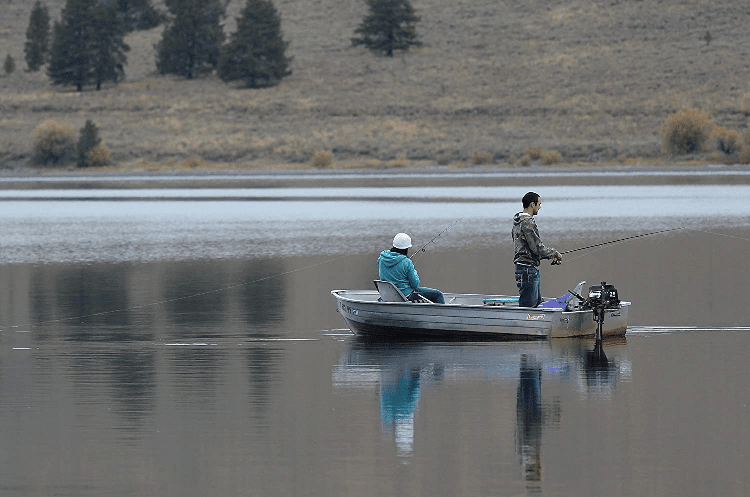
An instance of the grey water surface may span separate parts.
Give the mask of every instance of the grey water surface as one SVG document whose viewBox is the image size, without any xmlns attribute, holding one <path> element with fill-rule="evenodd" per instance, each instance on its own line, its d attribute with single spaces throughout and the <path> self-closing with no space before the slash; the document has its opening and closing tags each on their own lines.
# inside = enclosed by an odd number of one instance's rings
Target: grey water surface
<svg viewBox="0 0 750 497">
<path fill-rule="evenodd" d="M 750 496 L 750 360 L 750 308 L 746 291 L 750 267 L 750 185 L 718 178 L 710 184 L 683 184 L 682 180 L 619 184 L 616 176 L 598 184 L 552 185 L 541 182 L 513 185 L 349 186 L 291 184 L 268 188 L 66 188 L 0 188 L 0 496 L 518 496 L 665 496 Z M 561 267 L 542 266 L 542 293 L 559 296 L 580 281 L 613 283 L 631 306 L 628 334 L 597 349 L 591 340 L 478 343 L 374 343 L 354 338 L 337 312 L 330 291 L 339 288 L 372 288 L 377 255 L 398 231 L 408 231 L 418 248 L 457 221 L 415 258 L 423 284 L 449 291 L 514 293 L 510 221 L 527 190 L 540 192 L 544 204 L 536 221 L 546 243 L 562 251 L 666 229 L 684 229 L 567 254 Z"/>
</svg>

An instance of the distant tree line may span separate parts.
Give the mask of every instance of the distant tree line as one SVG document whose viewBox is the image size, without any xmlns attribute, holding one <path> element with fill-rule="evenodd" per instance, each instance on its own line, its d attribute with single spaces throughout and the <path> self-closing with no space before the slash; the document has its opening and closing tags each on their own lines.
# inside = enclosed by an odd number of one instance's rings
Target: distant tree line
<svg viewBox="0 0 750 497">
<path fill-rule="evenodd" d="M 51 30 L 49 10 L 40 0 L 36 0 L 29 21 L 24 49 L 25 58 L 29 71 L 37 71 L 47 63 L 47 74 L 54 85 L 75 86 L 78 91 L 92 84 L 99 90 L 105 82 L 117 83 L 123 79 L 129 46 L 123 41 L 128 33 L 166 24 L 162 37 L 155 47 L 157 71 L 162 74 L 171 74 L 190 79 L 214 71 L 225 82 L 238 81 L 250 88 L 273 86 L 290 73 L 291 58 L 286 55 L 288 44 L 282 37 L 280 17 L 271 0 L 248 0 L 237 21 L 237 30 L 231 33 L 227 42 L 223 29 L 226 0 L 164 0 L 168 13 L 161 13 L 152 6 L 149 0 L 67 0 L 59 20 L 55 20 Z M 372 51 L 391 57 L 396 50 L 406 51 L 411 47 L 420 45 L 414 26 L 419 20 L 408 0 L 365 0 L 370 11 L 355 32 L 359 37 L 350 39 L 353 46 L 362 45 Z"/>
</svg>

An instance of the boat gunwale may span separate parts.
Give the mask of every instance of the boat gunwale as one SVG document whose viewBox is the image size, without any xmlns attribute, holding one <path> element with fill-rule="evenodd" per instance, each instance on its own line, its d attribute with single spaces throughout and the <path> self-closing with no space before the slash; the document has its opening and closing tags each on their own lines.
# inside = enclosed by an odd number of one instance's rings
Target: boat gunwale
<svg viewBox="0 0 750 497">
<path fill-rule="evenodd" d="M 378 295 L 377 290 L 354 290 L 339 289 L 330 291 L 335 298 L 344 301 L 380 306 L 411 306 L 416 305 L 420 308 L 431 307 L 435 307 L 444 308 L 449 306 L 454 308 L 486 309 L 489 311 L 509 311 L 526 312 L 533 310 L 540 312 L 548 312 L 565 314 L 591 313 L 591 309 L 566 310 L 560 308 L 524 307 L 509 305 L 501 305 L 497 306 L 482 304 L 445 303 L 443 304 L 431 302 L 389 302 L 376 300 L 372 301 L 354 298 L 343 295 L 339 292 L 356 292 L 367 295 Z M 444 293 L 444 295 L 460 297 L 477 298 L 492 298 L 515 297 L 507 295 L 471 294 Z M 606 309 L 609 311 L 615 311 L 633 304 L 629 301 L 620 301 L 617 309 Z"/>
</svg>

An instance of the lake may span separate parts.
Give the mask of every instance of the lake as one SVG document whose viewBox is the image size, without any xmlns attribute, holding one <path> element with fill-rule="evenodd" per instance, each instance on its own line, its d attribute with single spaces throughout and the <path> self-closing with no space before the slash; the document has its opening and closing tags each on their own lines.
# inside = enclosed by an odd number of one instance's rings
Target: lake
<svg viewBox="0 0 750 497">
<path fill-rule="evenodd" d="M 550 172 L 418 174 L 397 173 L 242 176 L 0 178 L 0 496 L 195 496 L 354 495 L 745 496 L 750 494 L 750 387 L 750 313 L 745 286 L 750 272 L 750 183 L 744 170 L 599 173 L 564 169 Z M 331 289 L 373 287 L 377 256 L 400 230 L 410 233 L 417 248 L 428 245 L 414 258 L 424 285 L 457 292 L 515 293 L 509 225 L 524 193 L 534 189 L 544 198 L 537 222 L 545 243 L 563 252 L 626 237 L 630 240 L 568 253 L 562 266 L 542 265 L 542 294 L 559 296 L 582 280 L 615 284 L 622 299 L 632 302 L 627 336 L 602 343 L 602 357 L 592 340 L 470 343 L 372 343 L 353 336 L 336 310 Z M 638 235 L 675 228 L 682 229 L 651 236 Z"/>
</svg>

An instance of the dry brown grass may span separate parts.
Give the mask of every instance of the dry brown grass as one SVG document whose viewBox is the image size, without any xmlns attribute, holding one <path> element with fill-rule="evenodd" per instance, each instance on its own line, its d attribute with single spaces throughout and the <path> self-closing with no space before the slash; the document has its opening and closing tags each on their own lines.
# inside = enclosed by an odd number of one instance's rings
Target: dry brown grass
<svg viewBox="0 0 750 497">
<path fill-rule="evenodd" d="M 471 153 L 485 150 L 496 162 L 509 164 L 533 146 L 555 151 L 570 162 L 664 161 L 659 129 L 667 116 L 686 106 L 707 110 L 717 122 L 744 135 L 746 110 L 750 107 L 746 70 L 736 63 L 750 53 L 743 7 L 739 2 L 697 0 L 689 5 L 663 0 L 632 2 L 595 2 L 580 0 L 532 0 L 525 2 L 422 0 L 413 5 L 423 20 L 416 26 L 425 46 L 395 58 L 377 57 L 361 48 L 351 48 L 349 39 L 367 9 L 364 1 L 334 0 L 276 2 L 291 57 L 293 74 L 276 87 L 259 90 L 240 89 L 211 77 L 194 81 L 156 75 L 153 50 L 162 28 L 130 35 L 126 82 L 84 94 L 51 86 L 44 73 L 26 73 L 23 58 L 25 31 L 33 2 L 22 0 L 4 0 L 0 26 L 0 53 L 10 53 L 18 63 L 18 71 L 0 79 L 0 167 L 27 164 L 32 154 L 31 132 L 48 118 L 80 128 L 88 118 L 97 121 L 101 136 L 112 150 L 111 162 L 122 167 L 166 168 L 182 166 L 191 156 L 201 158 L 200 167 L 308 167 L 316 150 L 335 150 L 336 168 L 375 160 L 381 168 L 399 160 L 401 164 L 474 162 Z M 233 18 L 244 5 L 243 0 L 231 0 L 227 31 L 234 30 Z M 53 19 L 58 19 L 64 0 L 46 0 Z M 710 46 L 702 39 L 707 29 L 713 34 Z"/>
<path fill-rule="evenodd" d="M 524 151 L 522 158 L 520 160 L 520 164 L 523 166 L 529 166 L 532 162 L 537 161 L 545 165 L 553 165 L 563 163 L 562 155 L 557 150 L 549 150 L 538 148 L 531 148 Z"/>
<path fill-rule="evenodd" d="M 479 165 L 488 164 L 492 162 L 493 158 L 491 153 L 487 151 L 475 151 L 468 154 L 473 164 Z"/>
</svg>

